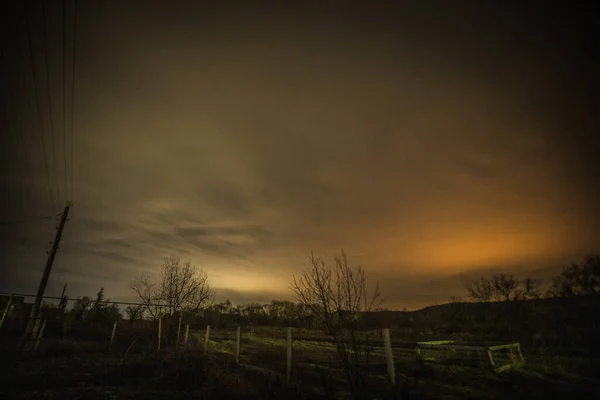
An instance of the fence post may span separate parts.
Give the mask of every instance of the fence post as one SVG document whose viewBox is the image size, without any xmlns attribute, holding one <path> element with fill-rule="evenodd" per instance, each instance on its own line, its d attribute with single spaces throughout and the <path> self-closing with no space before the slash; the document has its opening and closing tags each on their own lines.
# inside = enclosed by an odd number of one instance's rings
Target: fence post
<svg viewBox="0 0 600 400">
<path fill-rule="evenodd" d="M 210 325 L 207 325 L 205 335 L 204 345 L 205 351 L 208 351 L 209 342 L 210 334 Z"/>
<path fill-rule="evenodd" d="M 36 338 L 38 336 L 40 327 L 40 321 L 41 317 L 39 316 L 38 316 L 35 321 L 32 333 L 32 338 Z"/>
<path fill-rule="evenodd" d="M 38 333 L 36 341 L 34 345 L 33 350 L 36 351 L 39 345 L 41 338 L 42 338 L 46 323 L 46 320 L 44 320 Z"/>
<path fill-rule="evenodd" d="M 525 360 L 522 353 L 520 345 L 520 343 L 517 344 L 517 349 L 521 364 L 522 363 L 526 362 L 525 361 Z"/>
<path fill-rule="evenodd" d="M 286 384 L 289 385 L 290 383 L 291 374 L 292 362 L 292 328 L 288 326 L 287 333 L 287 353 L 286 374 Z"/>
<path fill-rule="evenodd" d="M 236 364 L 239 364 L 240 362 L 240 342 L 241 326 L 238 326 L 237 328 L 236 341 L 236 351 L 235 355 L 236 359 Z"/>
<path fill-rule="evenodd" d="M 384 345 L 385 356 L 387 363 L 387 370 L 389 378 L 390 384 L 395 387 L 395 370 L 392 350 L 391 345 L 391 341 L 390 337 L 389 328 L 386 328 L 382 330 Z"/>
<path fill-rule="evenodd" d="M 189 332 L 189 324 L 186 324 L 186 329 L 184 337 L 184 345 L 187 345 Z"/>
<path fill-rule="evenodd" d="M 490 364 L 493 369 L 496 369 L 496 367 L 494 359 L 492 353 L 492 352 L 488 347 L 487 352 L 488 359 L 490 363 Z"/>
<path fill-rule="evenodd" d="M 178 324 L 177 339 L 176 346 L 179 347 L 180 340 L 180 336 L 182 320 L 182 314 L 183 310 L 180 310 L 180 315 Z"/>
<path fill-rule="evenodd" d="M 110 342 L 110 347 L 112 347 L 114 340 L 117 328 L 117 325 L 118 321 L 115 321 L 113 325 L 113 327 Z"/>
<path fill-rule="evenodd" d="M 2 317 L 0 321 L 0 328 L 2 327 L 3 323 L 12 303 L 13 295 L 11 294 L 8 301 L 4 311 Z"/>
<path fill-rule="evenodd" d="M 158 322 L 158 341 L 157 348 L 159 352 L 161 348 L 161 343 L 162 325 L 162 317 L 160 312 L 159 311 Z"/>
</svg>

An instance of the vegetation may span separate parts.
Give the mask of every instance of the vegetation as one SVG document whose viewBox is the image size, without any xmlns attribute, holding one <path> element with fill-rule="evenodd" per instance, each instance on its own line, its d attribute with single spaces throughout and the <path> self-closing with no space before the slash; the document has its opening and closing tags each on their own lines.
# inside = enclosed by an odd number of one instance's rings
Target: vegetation
<svg viewBox="0 0 600 400">
<path fill-rule="evenodd" d="M 341 256 L 335 258 L 335 263 L 333 267 L 326 265 L 323 260 L 311 254 L 310 260 L 313 267 L 308 270 L 304 271 L 300 278 L 294 278 L 291 285 L 292 290 L 296 299 L 309 310 L 318 322 L 332 339 L 336 347 L 338 359 L 344 372 L 354 399 L 365 398 L 365 379 L 368 372 L 369 360 L 371 349 L 368 345 L 368 336 L 364 336 L 365 330 L 362 321 L 363 313 L 371 311 L 377 306 L 380 294 L 377 287 L 372 295 L 368 297 L 365 272 L 360 266 L 355 270 L 348 266 L 346 254 L 342 252 Z"/>
<path fill-rule="evenodd" d="M 311 267 L 290 285 L 296 301 L 274 300 L 266 304 L 235 305 L 228 301 L 203 305 L 199 310 L 179 306 L 179 312 L 165 313 L 161 317 L 162 341 L 161 352 L 157 351 L 158 319 L 142 317 L 147 304 L 126 307 L 122 315 L 117 305 L 107 302 L 103 288 L 93 298 L 79 297 L 68 310 L 48 305 L 43 308 L 43 317 L 47 322 L 43 340 L 35 355 L 11 353 L 11 331 L 16 340 L 20 331 L 12 312 L 0 332 L 1 359 L 11 364 L 6 377 L 23 395 L 9 393 L 8 398 L 202 398 L 341 398 L 345 396 L 377 398 L 470 398 L 474 399 L 511 398 L 593 398 L 600 367 L 597 318 L 600 301 L 598 286 L 598 256 L 587 256 L 582 263 L 566 266 L 544 293 L 539 281 L 502 274 L 466 283 L 466 295 L 475 301 L 466 302 L 456 296 L 447 304 L 433 306 L 417 311 L 392 311 L 380 308 L 377 289 L 368 297 L 365 273 L 361 268 L 350 268 L 343 254 L 331 266 L 316 257 L 311 257 Z M 466 344 L 521 343 L 526 365 L 514 371 L 498 375 L 466 360 L 454 360 L 449 364 L 416 362 L 414 342 L 451 339 Z M 382 327 L 390 328 L 398 383 L 394 393 L 387 382 L 381 332 Z M 288 326 L 294 326 L 292 385 L 286 388 L 281 379 L 285 372 L 286 354 L 286 331 Z M 262 368 L 277 378 L 235 366 L 236 329 L 241 326 L 241 363 Z M 190 330 L 186 347 L 177 339 L 179 319 Z M 118 324 L 113 345 L 109 346 L 115 321 L 125 317 L 130 321 Z M 208 353 L 203 347 L 206 325 L 211 325 Z"/>
<path fill-rule="evenodd" d="M 535 299 L 542 297 L 541 287 L 542 281 L 530 278 L 518 279 L 513 275 L 500 274 L 487 278 L 483 277 L 479 279 L 463 282 L 469 298 L 479 302 L 502 301 L 513 301 Z M 590 254 L 584 257 L 583 263 L 578 264 L 573 262 L 569 266 L 564 266 L 561 274 L 553 278 L 551 286 L 543 296 L 548 298 L 587 295 L 600 293 L 600 255 Z"/>
<path fill-rule="evenodd" d="M 171 256 L 164 259 L 158 283 L 148 276 L 137 277 L 131 282 L 130 287 L 144 305 L 145 309 L 154 318 L 164 310 L 169 316 L 184 309 L 196 312 L 202 308 L 215 293 L 210 286 L 207 274 L 202 270 L 192 265 L 190 261 L 182 263 L 179 257 Z"/>
<path fill-rule="evenodd" d="M 596 254 L 589 254 L 585 258 L 582 264 L 571 263 L 569 266 L 565 266 L 562 273 L 553 279 L 552 285 L 548 292 L 548 296 L 568 296 L 587 295 L 600 293 L 600 255 Z"/>
<path fill-rule="evenodd" d="M 125 308 L 126 315 L 127 313 L 128 320 L 133 321 L 141 319 L 143 317 L 143 313 L 144 309 L 143 306 L 129 306 Z"/>
<path fill-rule="evenodd" d="M 495 275 L 488 279 L 483 277 L 477 280 L 468 281 L 463 283 L 469 297 L 476 301 L 484 302 L 497 301 L 510 301 L 536 299 L 541 297 L 540 287 L 542 280 L 527 278 L 521 280 L 512 275 L 501 274 Z"/>
</svg>

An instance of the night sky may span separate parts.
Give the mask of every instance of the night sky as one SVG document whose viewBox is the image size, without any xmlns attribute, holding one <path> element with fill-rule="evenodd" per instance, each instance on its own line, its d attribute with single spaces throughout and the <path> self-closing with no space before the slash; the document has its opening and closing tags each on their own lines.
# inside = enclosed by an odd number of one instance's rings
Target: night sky
<svg viewBox="0 0 600 400">
<path fill-rule="evenodd" d="M 311 250 L 329 260 L 344 248 L 351 263 L 364 266 L 371 283 L 379 282 L 387 307 L 415 309 L 464 294 L 459 277 L 505 272 L 547 278 L 559 271 L 561 264 L 600 249 L 600 165 L 595 136 L 599 131 L 595 107 L 598 91 L 595 32 L 599 9 L 592 3 L 553 5 L 547 2 L 439 1 L 405 1 L 394 7 L 337 1 L 334 8 L 305 2 L 265 5 L 199 1 L 78 1 L 74 75 L 72 70 L 73 0 L 66 0 L 65 82 L 63 78 L 62 2 L 27 1 L 36 79 L 34 88 L 23 0 L 2 6 L 2 105 L 1 126 L 0 292 L 35 293 L 58 218 L 11 223 L 60 213 L 67 199 L 75 201 L 46 293 L 55 296 L 67 282 L 69 296 L 94 295 L 101 286 L 112 300 L 132 300 L 128 282 L 135 276 L 159 271 L 164 256 L 177 255 L 205 269 L 217 291 L 217 301 L 229 299 L 235 303 L 290 298 L 289 281 L 306 267 Z M 71 115 L 75 144 L 71 158 Z M 74 114 L 70 104 L 74 76 Z M 46 171 L 41 137 L 45 141 Z M 66 93 L 63 125 L 63 87 Z"/>
</svg>

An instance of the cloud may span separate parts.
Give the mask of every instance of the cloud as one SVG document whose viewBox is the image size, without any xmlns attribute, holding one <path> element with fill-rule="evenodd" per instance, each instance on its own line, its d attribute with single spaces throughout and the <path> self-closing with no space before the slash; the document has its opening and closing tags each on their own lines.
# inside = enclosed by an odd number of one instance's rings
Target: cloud
<svg viewBox="0 0 600 400">
<path fill-rule="evenodd" d="M 176 228 L 174 231 L 175 236 L 191 244 L 198 249 L 206 253 L 227 258 L 246 258 L 254 254 L 263 248 L 269 240 L 272 235 L 267 230 L 256 227 L 212 226 L 189 226 Z"/>
<path fill-rule="evenodd" d="M 121 263 L 135 264 L 137 260 L 134 258 L 123 255 L 115 252 L 98 250 L 91 250 L 88 254 L 96 254 L 110 261 Z"/>
<path fill-rule="evenodd" d="M 123 224 L 121 223 L 105 219 L 104 220 L 93 218 L 86 218 L 82 219 L 77 219 L 68 225 L 75 225 L 72 227 L 76 232 L 80 229 L 88 232 L 99 233 L 112 233 L 119 230 L 123 228 Z"/>
<path fill-rule="evenodd" d="M 267 230 L 255 227 L 220 226 L 195 226 L 191 227 L 179 227 L 175 228 L 175 234 L 184 237 L 188 236 L 193 237 L 220 236 L 238 236 L 265 237 L 270 234 Z"/>
<path fill-rule="evenodd" d="M 419 6 L 390 12 L 335 10 L 335 23 L 324 10 L 319 16 L 282 9 L 273 24 L 218 9 L 167 9 L 152 2 L 141 13 L 124 4 L 99 3 L 90 7 L 77 61 L 75 203 L 62 240 L 57 264 L 83 287 L 96 287 L 96 281 L 109 282 L 115 295 L 126 295 L 126 282 L 140 272 L 157 273 L 165 256 L 178 255 L 206 269 L 219 288 L 248 293 L 284 293 L 291 276 L 305 268 L 310 250 L 329 258 L 343 248 L 385 285 L 387 294 L 399 304 L 431 302 L 434 295 L 444 299 L 457 288 L 450 280 L 459 273 L 520 265 L 525 271 L 538 262 L 554 262 L 599 247 L 594 196 L 581 165 L 592 165 L 589 147 L 578 164 L 581 144 L 568 146 L 563 127 L 580 126 L 578 100 L 557 82 L 554 64 L 533 53 L 523 41 L 505 32 L 485 34 L 502 21 L 488 11 L 465 13 L 456 8 L 431 11 Z M 44 264 L 48 240 L 53 239 L 55 220 L 48 223 L 0 232 L 7 259 L 29 272 Z M 47 186 L 56 186 L 53 177 L 48 183 L 38 137 L 25 130 L 35 183 L 33 205 L 26 207 L 17 193 L 26 176 L 16 184 L 14 173 L 2 173 L 1 187 L 14 194 L 3 209 L 16 214 L 48 203 Z M 8 159 L 6 171 L 13 171 L 17 152 L 1 147 Z M 166 14 L 178 19 L 177 28 L 168 27 Z M 373 28 L 357 34 L 357 22 Z M 448 11 L 462 22 L 449 24 Z"/>
</svg>

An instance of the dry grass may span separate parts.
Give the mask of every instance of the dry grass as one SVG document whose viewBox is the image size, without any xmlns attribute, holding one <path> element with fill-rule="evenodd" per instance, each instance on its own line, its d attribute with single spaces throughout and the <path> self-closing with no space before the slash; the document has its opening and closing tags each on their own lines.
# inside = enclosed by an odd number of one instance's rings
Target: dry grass
<svg viewBox="0 0 600 400">
<path fill-rule="evenodd" d="M 172 346 L 159 354 L 151 341 L 136 343 L 124 359 L 123 357 L 130 344 L 129 339 L 118 341 L 109 351 L 107 342 L 44 340 L 37 354 L 29 355 L 3 350 L 1 370 L 8 371 L 3 377 L 6 398 L 25 399 L 34 398 L 125 399 L 250 398 L 262 399 L 327 398 L 333 394 L 343 397 L 344 380 L 335 360 L 335 348 L 329 339 L 321 339 L 318 331 L 294 330 L 293 375 L 294 390 L 283 389 L 281 382 L 266 379 L 263 375 L 239 369 L 234 363 L 235 331 L 214 330 L 211 336 L 211 352 L 205 354 L 202 345 L 204 338 L 204 331 L 191 332 L 189 348 L 176 351 Z M 592 398 L 599 382 L 583 378 L 581 365 L 587 363 L 593 371 L 593 360 L 574 357 L 547 356 L 544 364 L 540 358 L 526 353 L 527 364 L 523 368 L 501 375 L 480 368 L 454 364 L 416 363 L 414 350 L 397 340 L 394 351 L 398 385 L 413 399 L 503 399 Z M 271 370 L 281 376 L 285 373 L 286 351 L 285 328 L 255 328 L 252 335 L 242 332 L 241 362 Z M 382 399 L 393 398 L 387 382 L 382 347 L 374 348 L 370 382 L 373 396 Z"/>
</svg>

